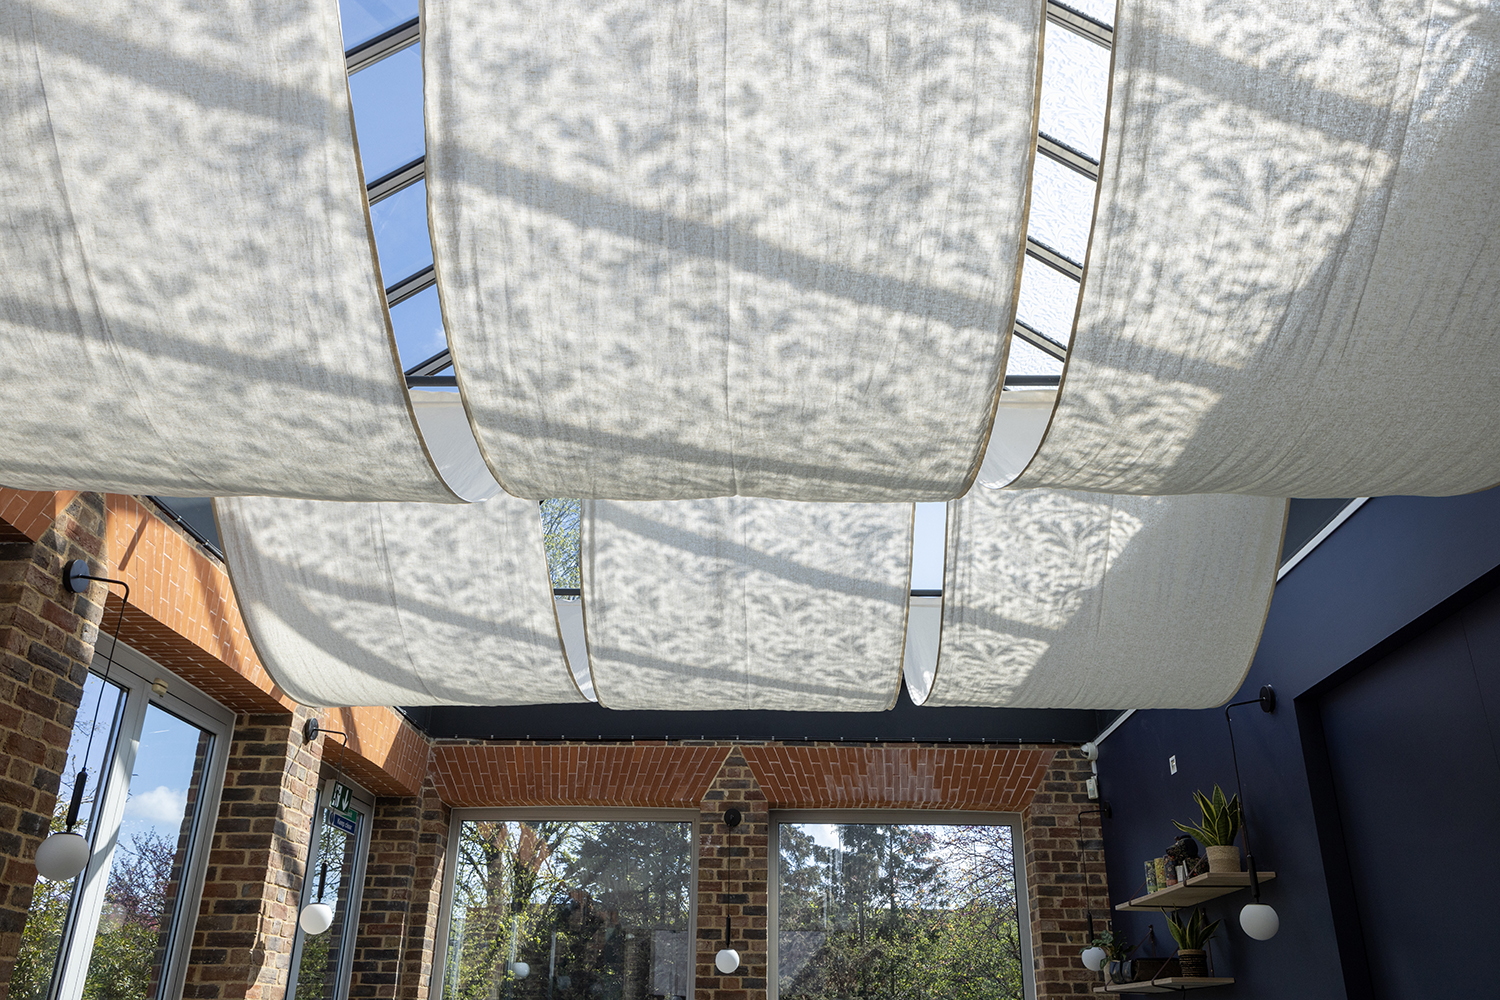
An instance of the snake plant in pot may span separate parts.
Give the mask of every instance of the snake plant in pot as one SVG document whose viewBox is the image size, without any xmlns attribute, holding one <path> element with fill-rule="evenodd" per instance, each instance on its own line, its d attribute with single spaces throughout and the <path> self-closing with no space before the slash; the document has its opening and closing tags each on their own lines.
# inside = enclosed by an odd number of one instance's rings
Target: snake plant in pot
<svg viewBox="0 0 1500 1000">
<path fill-rule="evenodd" d="M 1241 824 L 1241 806 L 1238 796 L 1226 797 L 1222 789 L 1215 784 L 1212 796 L 1206 795 L 1200 790 L 1193 793 L 1202 815 L 1201 824 L 1195 826 L 1173 821 L 1177 828 L 1191 835 L 1204 846 L 1211 873 L 1241 872 L 1239 851 L 1235 843 Z"/>
<path fill-rule="evenodd" d="M 1191 912 L 1185 922 L 1177 911 L 1167 916 L 1168 928 L 1179 949 L 1178 957 L 1182 975 L 1189 978 L 1204 978 L 1208 973 L 1205 946 L 1223 920 L 1208 921 L 1205 910 L 1201 907 Z"/>
</svg>

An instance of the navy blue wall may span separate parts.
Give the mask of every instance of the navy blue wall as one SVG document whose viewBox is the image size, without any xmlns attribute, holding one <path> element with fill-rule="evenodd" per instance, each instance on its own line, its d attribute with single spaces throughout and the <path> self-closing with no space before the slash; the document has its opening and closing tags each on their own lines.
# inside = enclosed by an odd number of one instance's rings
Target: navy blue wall
<svg viewBox="0 0 1500 1000">
<path fill-rule="evenodd" d="M 1218 974 L 1236 976 L 1236 985 L 1194 995 L 1277 1000 L 1373 996 L 1323 736 L 1322 696 L 1494 589 L 1500 566 L 1500 490 L 1451 498 L 1378 498 L 1368 502 L 1278 583 L 1256 658 L 1235 701 L 1253 698 L 1262 684 L 1274 684 L 1280 702 L 1274 715 L 1249 706 L 1233 710 L 1240 765 L 1256 861 L 1278 875 L 1262 892 L 1281 916 L 1281 932 L 1269 942 L 1250 941 L 1238 928 L 1237 915 L 1249 891 L 1207 903 L 1211 916 L 1228 918 L 1213 947 Z M 1197 712 L 1145 711 L 1135 713 L 1101 745 L 1099 769 L 1103 794 L 1114 810 L 1104 829 L 1111 896 L 1115 903 L 1142 893 L 1142 861 L 1160 855 L 1176 834 L 1171 821 L 1197 818 L 1190 792 L 1219 783 L 1231 792 L 1234 779 L 1222 708 Z M 1495 847 L 1449 843 L 1440 827 L 1433 830 L 1433 857 L 1411 857 L 1409 868 L 1391 877 L 1436 882 L 1462 876 L 1461 852 Z M 1429 912 L 1407 911 L 1409 920 L 1491 924 L 1490 912 L 1454 913 L 1444 894 L 1435 893 Z M 1160 914 L 1114 914 L 1115 927 L 1136 941 L 1152 923 L 1168 953 L 1172 947 Z M 1454 746 L 1452 774 L 1433 777 L 1462 785 L 1462 747 Z M 1431 996 L 1445 995 L 1439 968 Z M 1167 760 L 1175 754 L 1179 772 L 1171 776 Z M 1500 793 L 1465 787 L 1468 796 Z"/>
</svg>

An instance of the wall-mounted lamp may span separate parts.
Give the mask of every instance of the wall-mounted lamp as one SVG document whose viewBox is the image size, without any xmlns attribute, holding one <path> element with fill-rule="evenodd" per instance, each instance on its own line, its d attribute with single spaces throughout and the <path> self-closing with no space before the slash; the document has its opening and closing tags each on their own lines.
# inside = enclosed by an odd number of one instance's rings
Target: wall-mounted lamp
<svg viewBox="0 0 1500 1000">
<path fill-rule="evenodd" d="M 83 765 L 77 776 L 65 820 L 65 830 L 50 834 L 37 848 L 34 863 L 39 874 L 51 880 L 63 880 L 75 877 L 87 865 L 90 849 L 88 841 L 74 830 L 89 777 L 87 767 L 102 698 L 112 665 L 112 657 L 130 590 L 129 585 L 123 581 L 91 575 L 88 562 L 79 558 L 65 563 L 62 569 L 62 586 L 71 594 L 83 594 L 91 581 L 123 586 L 124 591 L 111 644 L 108 651 L 104 678 L 105 684 L 101 684 L 88 740 L 83 757 Z"/>
<path fill-rule="evenodd" d="M 318 936 L 328 931 L 334 921 L 334 909 L 329 905 L 321 901 L 326 888 L 327 864 L 326 858 L 321 864 L 317 900 L 306 905 L 299 914 L 298 925 L 308 936 Z M 347 748 L 347 735 L 340 731 L 322 730 L 317 719 L 312 717 L 304 725 L 304 743 L 311 742 L 323 734 L 339 736 Z M 342 780 L 341 759 L 337 771 L 336 784 Z M 309 843 L 309 861 L 317 845 Z"/>
<path fill-rule="evenodd" d="M 1257 940 L 1268 940 L 1279 931 L 1279 916 L 1271 905 L 1260 903 L 1260 888 L 1256 864 L 1250 842 L 1244 795 L 1239 772 L 1231 719 L 1229 709 L 1243 705 L 1258 704 L 1265 713 L 1274 713 L 1276 706 L 1276 697 L 1272 685 L 1263 685 L 1256 699 L 1233 703 L 1225 707 L 1226 726 L 1228 730 L 1240 804 L 1241 834 L 1244 841 L 1246 860 L 1252 893 L 1252 902 L 1243 908 L 1240 915 L 1240 922 L 1245 934 Z"/>
<path fill-rule="evenodd" d="M 726 915 L 725 940 L 725 946 L 715 955 L 715 966 L 721 974 L 726 975 L 734 973 L 740 966 L 740 954 L 730 946 L 731 928 L 731 919 Z M 727 829 L 733 830 L 740 824 L 742 817 L 740 811 L 735 808 L 728 808 L 722 818 Z"/>
</svg>

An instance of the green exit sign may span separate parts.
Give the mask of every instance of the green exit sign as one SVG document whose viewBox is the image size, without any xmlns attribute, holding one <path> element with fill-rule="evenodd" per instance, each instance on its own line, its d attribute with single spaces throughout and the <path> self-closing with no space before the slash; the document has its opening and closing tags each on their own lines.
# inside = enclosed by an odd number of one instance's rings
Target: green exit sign
<svg viewBox="0 0 1500 1000">
<path fill-rule="evenodd" d="M 330 804 L 333 809 L 343 811 L 347 811 L 350 805 L 351 793 L 349 788 L 340 783 L 336 783 L 331 796 Z"/>
</svg>

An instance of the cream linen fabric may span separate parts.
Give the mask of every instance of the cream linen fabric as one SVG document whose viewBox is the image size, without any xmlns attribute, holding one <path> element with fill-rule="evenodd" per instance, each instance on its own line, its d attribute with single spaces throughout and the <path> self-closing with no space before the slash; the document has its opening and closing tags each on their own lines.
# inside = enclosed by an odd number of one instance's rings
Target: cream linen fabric
<svg viewBox="0 0 1500 1000">
<path fill-rule="evenodd" d="M 1071 358 L 1052 430 L 1018 485 L 1144 494 L 1238 493 L 1301 497 L 1462 493 L 1500 482 L 1500 18 L 1491 2 L 1306 2 L 1286 0 L 1135 0 L 1120 7 L 1101 199 Z"/>
<path fill-rule="evenodd" d="M 1134 497 L 1047 490 L 977 490 L 949 505 L 942 634 L 935 679 L 925 704 L 1052 708 L 1202 708 L 1222 703 L 1238 688 L 1255 652 L 1274 582 L 1287 501 L 1239 496 Z"/>
<path fill-rule="evenodd" d="M 379 287 L 353 137 L 336 4 L 322 0 L 277 0 L 263 5 L 195 4 L 177 0 L 14 0 L 0 5 L 0 260 L 0 480 L 13 487 L 185 495 L 266 494 L 322 498 L 453 501 L 421 447 L 409 410 Z"/>
<path fill-rule="evenodd" d="M 486 500 L 502 492 L 489 470 L 480 453 L 459 394 L 454 392 L 411 389 L 409 393 L 413 410 L 424 442 L 445 483 L 461 498 L 472 502 Z"/>
<path fill-rule="evenodd" d="M 915 704 L 921 705 L 931 690 L 935 676 L 942 628 L 942 597 L 912 596 L 909 600 L 903 668 L 903 676 L 910 697 Z"/>
<path fill-rule="evenodd" d="M 424 10 L 428 190 L 437 274 L 459 377 L 487 460 L 505 489 L 518 496 L 652 500 L 737 495 L 812 500 L 945 500 L 962 493 L 976 474 L 995 399 L 1019 263 L 1035 99 L 1041 0 L 976 4 L 953 0 L 793 0 L 765 5 L 706 0 L 579 3 L 574 0 L 427 0 Z"/>
<path fill-rule="evenodd" d="M 587 501 L 583 504 L 582 559 L 585 624 L 594 689 L 601 705 L 613 709 L 879 711 L 893 706 L 901 678 L 911 554 L 913 505 L 811 504 L 785 501 L 728 498 L 713 500 L 646 503 Z"/>
<path fill-rule="evenodd" d="M 555 601 L 560 633 L 571 676 L 584 698 L 590 701 L 598 701 L 592 686 L 592 679 L 589 668 L 581 598 L 558 596 Z"/>
<path fill-rule="evenodd" d="M 536 503 L 500 495 L 486 502 L 459 506 L 395 503 L 343 503 L 262 498 L 216 499 L 215 510 L 230 575 L 246 626 L 267 671 L 290 696 L 305 705 L 505 705 L 583 701 L 562 654 Z"/>
</svg>

